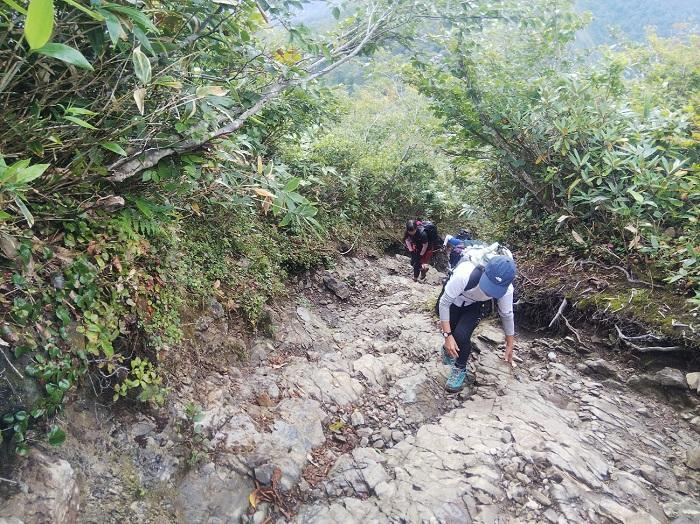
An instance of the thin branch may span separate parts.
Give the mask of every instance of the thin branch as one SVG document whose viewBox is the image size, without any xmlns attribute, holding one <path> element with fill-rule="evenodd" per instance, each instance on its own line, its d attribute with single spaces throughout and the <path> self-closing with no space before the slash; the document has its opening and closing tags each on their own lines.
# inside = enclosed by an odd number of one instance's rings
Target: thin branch
<svg viewBox="0 0 700 524">
<path fill-rule="evenodd" d="M 565 323 L 567 327 L 575 336 L 579 344 L 583 343 L 579 334 L 571 325 L 567 318 L 563 315 L 561 315 L 561 316 Z"/>
<path fill-rule="evenodd" d="M 599 262 L 591 260 L 581 260 L 577 263 L 584 264 L 588 264 L 596 266 L 608 270 L 612 269 L 616 269 L 624 273 L 627 279 L 630 283 L 640 284 L 654 289 L 654 284 L 644 281 L 633 278 L 630 272 L 621 266 L 617 265 L 607 266 Z"/>
<path fill-rule="evenodd" d="M 2 477 L 0 477 L 0 482 L 4 482 L 16 485 L 22 485 L 22 483 L 20 482 L 9 479 Z"/>
<path fill-rule="evenodd" d="M 551 328 L 559 317 L 561 316 L 564 310 L 568 304 L 568 299 L 564 298 L 558 309 L 557 313 L 556 314 L 550 322 L 548 327 Z"/>
<path fill-rule="evenodd" d="M 0 346 L 0 351 L 10 367 L 23 381 L 24 377 L 9 359 L 4 350 L 1 346 L 3 345 L 7 345 L 6 343 L 1 345 Z"/>
</svg>

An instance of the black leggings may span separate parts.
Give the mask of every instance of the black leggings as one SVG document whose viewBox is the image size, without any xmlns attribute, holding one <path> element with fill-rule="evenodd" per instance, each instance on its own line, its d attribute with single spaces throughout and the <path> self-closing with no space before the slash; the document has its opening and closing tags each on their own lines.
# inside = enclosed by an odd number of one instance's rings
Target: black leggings
<svg viewBox="0 0 700 524">
<path fill-rule="evenodd" d="M 420 261 L 421 257 L 419 253 L 417 247 L 411 254 L 411 265 L 413 269 L 413 279 L 417 279 L 420 273 L 422 265 Z"/>
<path fill-rule="evenodd" d="M 480 302 L 476 302 L 466 306 L 460 307 L 453 305 L 450 306 L 450 328 L 459 350 L 458 357 L 456 361 L 456 367 L 465 369 L 471 350 L 471 337 L 474 330 L 481 320 L 485 303 Z"/>
</svg>

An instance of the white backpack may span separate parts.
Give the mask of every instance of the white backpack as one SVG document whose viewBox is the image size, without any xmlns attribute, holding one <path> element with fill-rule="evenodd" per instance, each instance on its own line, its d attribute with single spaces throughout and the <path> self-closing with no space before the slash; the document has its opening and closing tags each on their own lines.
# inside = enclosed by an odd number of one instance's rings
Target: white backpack
<svg viewBox="0 0 700 524">
<path fill-rule="evenodd" d="M 465 246 L 457 266 L 463 262 L 468 261 L 475 265 L 478 268 L 484 268 L 492 258 L 499 256 L 506 256 L 513 259 L 513 255 L 507 248 L 496 242 L 489 245 L 479 245 Z"/>
<path fill-rule="evenodd" d="M 465 247 L 459 260 L 452 273 L 461 264 L 466 261 L 471 262 L 475 267 L 471 274 L 468 282 L 465 291 L 473 288 L 477 286 L 483 273 L 484 269 L 490 260 L 498 256 L 506 256 L 513 259 L 512 253 L 505 247 L 498 243 L 494 243 L 489 245 L 483 244 L 470 245 Z"/>
</svg>

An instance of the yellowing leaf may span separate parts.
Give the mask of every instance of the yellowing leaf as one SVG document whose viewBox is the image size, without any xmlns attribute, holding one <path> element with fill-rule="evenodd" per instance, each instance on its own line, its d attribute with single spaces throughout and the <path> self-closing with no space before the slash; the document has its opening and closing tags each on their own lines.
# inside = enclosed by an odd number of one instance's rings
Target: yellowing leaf
<svg viewBox="0 0 700 524">
<path fill-rule="evenodd" d="M 257 170 L 259 175 L 262 175 L 263 173 L 263 165 L 262 158 L 263 157 L 259 156 L 257 158 Z"/>
<path fill-rule="evenodd" d="M 250 493 L 248 499 L 250 504 L 253 509 L 256 509 L 259 499 L 258 490 L 256 489 Z"/>
<path fill-rule="evenodd" d="M 293 49 L 277 49 L 274 57 L 277 61 L 286 65 L 293 65 L 300 61 L 302 57 L 300 53 Z"/>
<path fill-rule="evenodd" d="M 190 207 L 197 215 L 201 215 L 201 211 L 199 205 L 196 203 L 192 203 Z"/>
<path fill-rule="evenodd" d="M 24 36 L 32 50 L 41 48 L 48 42 L 53 31 L 54 21 L 54 9 L 53 0 L 31 0 L 28 7 L 24 30 Z"/>
<path fill-rule="evenodd" d="M 344 428 L 345 427 L 345 423 L 341 420 L 337 420 L 329 425 L 329 430 L 333 432 L 338 432 Z"/>
<path fill-rule="evenodd" d="M 636 227 L 635 228 L 632 224 L 628 224 L 624 229 L 636 235 L 638 231 Z"/>
<path fill-rule="evenodd" d="M 253 191 L 260 196 L 266 197 L 269 198 L 275 198 L 275 195 L 271 193 L 271 192 L 267 190 L 262 188 L 256 187 L 257 188 L 253 188 Z"/>
<path fill-rule="evenodd" d="M 196 91 L 196 96 L 201 98 L 207 96 L 224 96 L 228 93 L 228 89 L 221 86 L 210 85 L 206 86 L 198 87 Z"/>
<path fill-rule="evenodd" d="M 145 114 L 144 113 L 145 107 L 144 103 L 146 94 L 146 88 L 139 88 L 134 90 L 133 95 L 135 101 L 141 115 Z"/>
<path fill-rule="evenodd" d="M 585 242 L 584 240 L 579 233 L 574 230 L 572 230 L 572 235 L 575 241 L 580 244 L 585 244 Z"/>
<path fill-rule="evenodd" d="M 537 165 L 541 163 L 546 159 L 546 155 L 542 154 L 543 155 L 538 156 L 536 160 L 535 159 L 535 164 L 537 164 Z"/>
</svg>

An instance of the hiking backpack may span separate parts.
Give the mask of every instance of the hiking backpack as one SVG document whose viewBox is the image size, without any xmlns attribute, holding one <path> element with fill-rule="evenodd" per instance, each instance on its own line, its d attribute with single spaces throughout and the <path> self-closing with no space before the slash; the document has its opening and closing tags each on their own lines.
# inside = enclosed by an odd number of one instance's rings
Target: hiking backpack
<svg viewBox="0 0 700 524">
<path fill-rule="evenodd" d="M 466 261 L 470 261 L 474 264 L 475 268 L 471 273 L 464 291 L 472 290 L 479 285 L 480 280 L 488 261 L 497 256 L 507 256 L 513 259 L 512 253 L 505 247 L 498 243 L 488 244 L 479 240 L 463 240 L 465 246 L 462 252 L 460 259 L 454 267 L 448 277 L 443 280 L 443 285 L 435 306 L 435 314 L 439 316 L 439 304 L 446 286 L 455 270 L 460 264 Z M 491 301 L 489 309 L 485 311 L 485 315 L 490 313 L 493 308 L 493 301 Z M 515 289 L 513 301 L 517 303 L 518 293 Z"/>
<path fill-rule="evenodd" d="M 482 241 L 476 240 L 467 240 L 463 241 L 465 245 L 458 262 L 452 270 L 452 273 L 461 264 L 466 261 L 471 262 L 475 267 L 471 274 L 465 290 L 472 289 L 477 286 L 486 266 L 491 259 L 500 256 L 506 256 L 512 259 L 513 255 L 507 248 L 498 243 L 488 244 Z"/>
<path fill-rule="evenodd" d="M 429 221 L 425 220 L 426 221 L 420 221 L 421 226 L 426 234 L 429 242 L 430 246 L 434 247 L 442 244 L 437 228 L 435 224 Z"/>
</svg>

